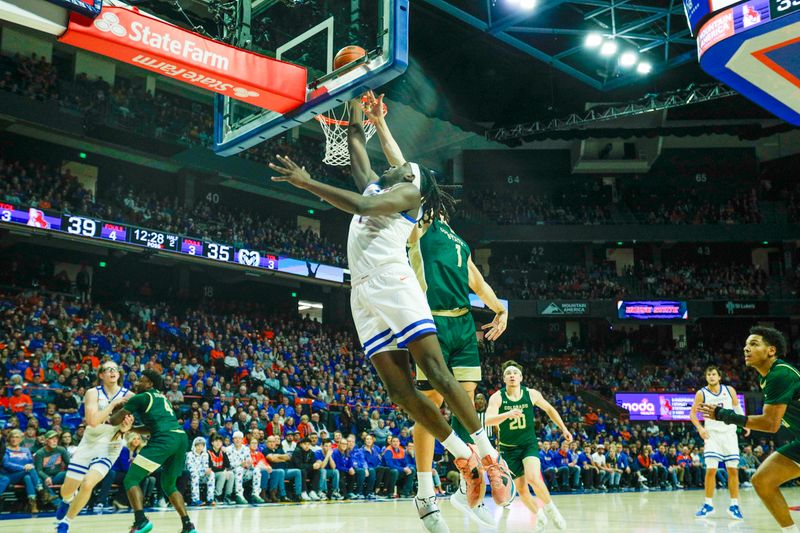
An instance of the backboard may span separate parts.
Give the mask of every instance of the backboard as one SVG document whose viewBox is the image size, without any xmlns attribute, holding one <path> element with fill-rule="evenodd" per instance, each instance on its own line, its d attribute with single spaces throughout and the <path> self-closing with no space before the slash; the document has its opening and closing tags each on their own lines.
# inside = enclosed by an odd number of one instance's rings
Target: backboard
<svg viewBox="0 0 800 533">
<path fill-rule="evenodd" d="M 223 95 L 217 95 L 215 102 L 214 151 L 223 156 L 233 155 L 295 127 L 371 89 L 377 88 L 403 73 L 408 65 L 408 0 L 329 0 L 325 1 L 297 0 L 253 0 L 252 5 L 252 51 L 306 67 L 308 71 L 306 102 L 284 114 L 256 107 Z M 348 45 L 357 45 L 368 51 L 367 57 L 353 65 L 333 71 L 333 60 L 338 50 Z"/>
</svg>

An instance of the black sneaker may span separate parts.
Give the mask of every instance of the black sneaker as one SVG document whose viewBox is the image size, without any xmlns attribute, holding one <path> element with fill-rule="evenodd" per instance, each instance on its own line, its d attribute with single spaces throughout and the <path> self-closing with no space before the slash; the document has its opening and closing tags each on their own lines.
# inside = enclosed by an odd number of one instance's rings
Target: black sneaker
<svg viewBox="0 0 800 533">
<path fill-rule="evenodd" d="M 183 525 L 181 532 L 182 533 L 197 533 L 196 529 L 193 523 L 189 522 L 189 523 Z"/>
</svg>

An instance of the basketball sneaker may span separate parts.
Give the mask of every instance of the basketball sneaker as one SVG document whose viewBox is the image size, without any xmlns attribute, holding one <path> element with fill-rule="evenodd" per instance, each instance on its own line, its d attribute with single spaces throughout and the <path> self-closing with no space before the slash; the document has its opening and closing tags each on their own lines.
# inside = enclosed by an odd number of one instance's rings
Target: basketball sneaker
<svg viewBox="0 0 800 533">
<path fill-rule="evenodd" d="M 56 533 L 68 533 L 69 529 L 69 523 L 65 522 L 59 522 L 56 529 Z"/>
<path fill-rule="evenodd" d="M 461 458 L 455 459 L 454 464 L 458 469 L 466 483 L 466 491 L 465 495 L 468 508 L 474 508 L 481 500 L 484 488 L 484 469 L 482 464 L 476 453 L 473 451 L 469 458 Z"/>
<path fill-rule="evenodd" d="M 138 524 L 134 523 L 129 533 L 149 533 L 153 528 L 153 524 L 146 518 L 142 523 Z"/>
<path fill-rule="evenodd" d="M 467 504 L 466 495 L 464 491 L 459 488 L 450 496 L 450 503 L 458 510 L 482 526 L 489 528 L 495 529 L 497 525 L 485 505 L 481 502 L 475 508 L 470 508 Z"/>
<path fill-rule="evenodd" d="M 700 518 L 704 518 L 708 516 L 712 515 L 716 512 L 715 511 L 714 507 L 710 505 L 704 503 L 700 510 L 696 513 L 696 517 Z"/>
<path fill-rule="evenodd" d="M 544 531 L 549 521 L 547 517 L 542 508 L 540 508 L 537 513 L 537 518 L 536 525 L 533 532 L 538 533 Z"/>
<path fill-rule="evenodd" d="M 501 457 L 493 458 L 487 454 L 481 461 L 487 472 L 492 490 L 492 497 L 496 504 L 501 506 L 512 499 L 512 493 L 513 479 L 505 460 Z"/>
<path fill-rule="evenodd" d="M 731 517 L 732 518 L 736 520 L 743 520 L 743 516 L 740 509 L 738 505 L 731 505 L 728 510 L 728 513 Z"/>
<path fill-rule="evenodd" d="M 439 509 L 435 496 L 422 499 L 414 497 L 414 500 L 419 516 L 426 530 L 431 533 L 450 533 L 449 527 L 443 518 Z"/>
<path fill-rule="evenodd" d="M 56 519 L 59 521 L 63 520 L 67 513 L 70 506 L 70 503 L 65 503 L 62 499 L 62 501 L 59 505 L 56 511 Z"/>
<path fill-rule="evenodd" d="M 553 520 L 552 521 L 558 529 L 566 529 L 566 522 L 564 518 L 560 512 L 554 504 L 549 506 L 545 506 L 544 511 L 549 520 Z"/>
</svg>

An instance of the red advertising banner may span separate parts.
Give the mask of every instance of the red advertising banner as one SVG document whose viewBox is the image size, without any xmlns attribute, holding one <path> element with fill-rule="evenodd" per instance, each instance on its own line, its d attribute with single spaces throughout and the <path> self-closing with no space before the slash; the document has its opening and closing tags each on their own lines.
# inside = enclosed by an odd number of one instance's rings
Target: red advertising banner
<svg viewBox="0 0 800 533">
<path fill-rule="evenodd" d="M 59 38 L 60 42 L 116 59 L 189 84 L 280 113 L 286 113 L 306 102 L 307 73 L 305 68 L 237 48 L 212 40 L 141 13 L 135 8 L 129 9 L 105 6 L 98 17 L 90 21 L 72 13 L 67 31 Z"/>
</svg>

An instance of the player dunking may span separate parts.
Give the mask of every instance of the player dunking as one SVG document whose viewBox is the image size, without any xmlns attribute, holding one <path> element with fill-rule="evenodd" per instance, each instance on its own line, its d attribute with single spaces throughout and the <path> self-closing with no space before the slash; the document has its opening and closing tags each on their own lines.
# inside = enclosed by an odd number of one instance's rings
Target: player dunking
<svg viewBox="0 0 800 533">
<path fill-rule="evenodd" d="M 188 516 L 184 500 L 176 485 L 177 480 L 184 470 L 188 440 L 175 415 L 169 400 L 160 392 L 163 382 L 160 374 L 153 370 L 148 369 L 143 371 L 141 376 L 135 385 L 136 395 L 128 399 L 124 407 L 115 412 L 111 418 L 112 423 L 132 422 L 135 415 L 145 426 L 134 430 L 140 433 L 150 433 L 149 442 L 134 459 L 123 481 L 135 518 L 130 533 L 147 533 L 154 527 L 144 514 L 144 495 L 139 485 L 142 480 L 161 467 L 160 477 L 162 490 L 182 519 L 182 533 L 197 533 Z"/>
<path fill-rule="evenodd" d="M 454 209 L 454 201 L 449 195 L 443 194 L 434 201 L 426 201 L 423 207 L 423 218 L 413 230 L 409 240 L 409 259 L 431 308 L 439 342 L 446 364 L 474 403 L 475 390 L 481 379 L 481 369 L 475 327 L 470 311 L 469 292 L 471 288 L 496 314 L 493 321 L 483 327 L 489 340 L 496 340 L 506 329 L 508 314 L 471 259 L 469 246 L 448 224 L 448 213 Z M 449 529 L 441 517 L 436 501 L 432 473 L 435 439 L 425 428 L 416 425 L 413 434 L 416 450 L 416 462 L 418 482 L 416 501 L 418 512 L 427 530 L 433 533 L 446 533 Z M 400 166 L 406 162 L 384 119 L 382 95 L 377 98 L 369 92 L 365 112 L 374 125 L 389 165 Z M 471 510 L 466 504 L 466 482 L 461 478 L 459 489 L 451 496 L 450 503 L 485 527 L 495 527 L 495 522 L 483 502 Z M 444 397 L 432 388 L 422 369 L 417 366 L 417 387 L 438 406 L 442 405 Z M 470 444 L 471 438 L 456 416 L 452 417 L 452 426 L 458 436 Z"/>
<path fill-rule="evenodd" d="M 362 123 L 363 111 L 360 100 L 351 102 L 351 121 L 348 130 L 348 141 L 353 177 L 361 195 L 312 180 L 305 170 L 286 157 L 277 156 L 279 164 L 271 163 L 270 167 L 279 174 L 272 181 L 284 181 L 313 193 L 341 210 L 353 214 L 348 237 L 348 261 L 352 277 L 351 308 L 361 343 L 393 400 L 436 437 L 455 457 L 455 464 L 467 481 L 467 500 L 470 507 L 477 506 L 482 496 L 484 466 L 500 499 L 510 497 L 510 476 L 498 462 L 498 453 L 490 444 L 469 398 L 445 365 L 436 335 L 435 324 L 425 297 L 406 258 L 406 243 L 420 216 L 422 200 L 436 197 L 442 192 L 428 170 L 413 162 L 390 168 L 379 177 L 371 170 Z M 449 406 L 471 434 L 481 458 L 450 428 L 437 407 L 414 387 L 410 369 L 409 352 L 435 389 L 442 394 Z"/>
<path fill-rule="evenodd" d="M 548 489 L 542 477 L 538 443 L 535 428 L 534 405 L 543 410 L 562 432 L 565 442 L 570 443 L 573 438 L 556 409 L 545 399 L 539 391 L 522 386 L 522 367 L 514 361 L 507 361 L 503 366 L 503 376 L 505 387 L 493 394 L 488 403 L 485 422 L 487 426 L 497 425 L 499 429 L 498 441 L 499 449 L 513 476 L 517 491 L 523 503 L 532 513 L 537 515 L 536 531 L 542 531 L 547 523 L 547 518 L 552 519 L 558 529 L 566 529 L 566 522 L 553 502 Z M 545 503 L 543 515 L 536 501 L 529 491 L 528 485 L 532 486 L 537 496 Z"/>
<path fill-rule="evenodd" d="M 717 469 L 720 463 L 727 468 L 728 486 L 731 498 L 728 513 L 735 520 L 744 520 L 738 504 L 739 484 L 738 472 L 739 462 L 739 448 L 736 427 L 714 420 L 706 420 L 704 427 L 697 418 L 697 409 L 702 404 L 713 404 L 743 414 L 735 389 L 721 383 L 721 373 L 717 366 L 710 366 L 704 371 L 707 385 L 697 392 L 690 414 L 690 418 L 704 442 L 704 455 L 706 466 L 706 473 L 704 482 L 705 492 L 705 501 L 695 515 L 699 518 L 710 516 L 715 512 L 713 505 Z M 749 434 L 749 430 L 745 428 L 745 435 Z"/>
<path fill-rule="evenodd" d="M 763 414 L 747 416 L 717 405 L 705 403 L 698 408 L 706 418 L 735 426 L 771 433 L 776 433 L 782 425 L 790 431 L 794 440 L 780 447 L 761 464 L 752 478 L 752 482 L 757 494 L 778 523 L 783 533 L 800 533 L 790 514 L 790 510 L 780 490 L 781 485 L 800 476 L 800 370 L 781 359 L 786 356 L 787 342 L 782 333 L 773 328 L 761 326 L 751 328 L 743 350 L 746 365 L 759 373 L 759 385 L 764 395 Z"/>
<path fill-rule="evenodd" d="M 71 459 L 64 482 L 61 487 L 62 502 L 59 506 L 56 513 L 58 533 L 67 533 L 70 521 L 76 517 L 89 500 L 95 486 L 105 477 L 120 454 L 123 444 L 123 438 L 113 438 L 119 429 L 107 423 L 114 407 L 133 394 L 127 389 L 122 387 L 118 365 L 112 361 L 107 361 L 100 366 L 98 376 L 100 384 L 86 391 L 84 398 L 86 428 L 84 436 Z"/>
</svg>

